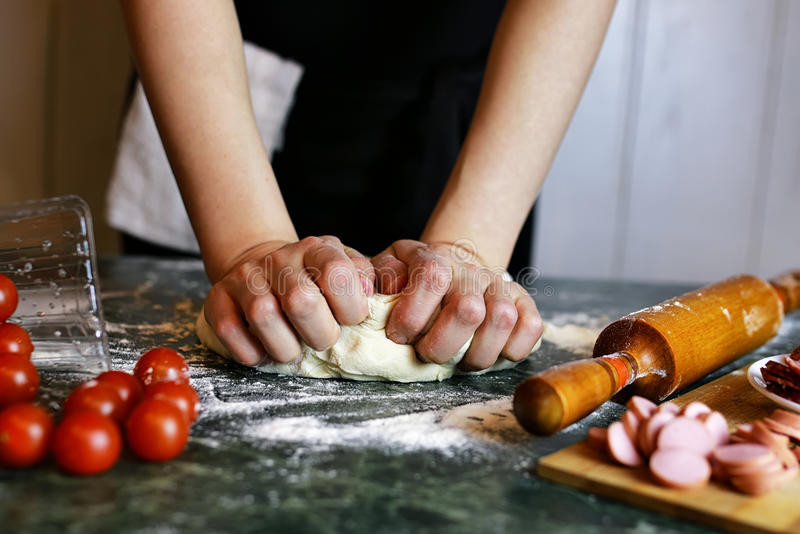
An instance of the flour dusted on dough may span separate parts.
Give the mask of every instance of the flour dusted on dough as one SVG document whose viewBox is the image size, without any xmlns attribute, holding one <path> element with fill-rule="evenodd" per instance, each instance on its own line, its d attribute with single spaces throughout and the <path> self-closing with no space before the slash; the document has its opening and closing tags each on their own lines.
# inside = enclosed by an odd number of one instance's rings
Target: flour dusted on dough
<svg viewBox="0 0 800 534">
<path fill-rule="evenodd" d="M 464 373 L 456 368 L 469 346 L 471 338 L 450 361 L 444 364 L 422 363 L 416 357 L 413 346 L 396 344 L 386 337 L 385 328 L 388 317 L 399 296 L 377 294 L 369 297 L 369 315 L 361 324 L 353 326 L 342 326 L 340 338 L 329 350 L 317 351 L 303 343 L 303 356 L 300 361 L 286 364 L 271 363 L 260 366 L 259 371 L 313 378 L 345 378 L 355 380 L 377 380 L 402 382 L 442 381 L 456 374 L 480 374 L 514 367 L 515 363 L 501 358 L 491 368 L 471 373 Z M 208 324 L 201 309 L 196 325 L 198 337 L 207 348 L 230 359 L 231 355 Z M 533 350 L 541 346 L 539 341 Z"/>
</svg>

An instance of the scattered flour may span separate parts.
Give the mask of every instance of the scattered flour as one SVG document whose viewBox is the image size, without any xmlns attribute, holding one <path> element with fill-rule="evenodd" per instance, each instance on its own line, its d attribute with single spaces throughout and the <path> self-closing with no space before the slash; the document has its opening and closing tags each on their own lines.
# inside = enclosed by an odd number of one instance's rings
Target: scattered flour
<svg viewBox="0 0 800 534">
<path fill-rule="evenodd" d="M 245 435 L 261 440 L 280 441 L 315 446 L 333 446 L 372 447 L 397 451 L 436 450 L 442 452 L 462 450 L 472 445 L 470 438 L 462 429 L 440 425 L 442 411 L 425 411 L 411 414 L 372 420 L 354 424 L 332 424 L 313 416 L 273 418 L 252 426 L 245 430 Z"/>
</svg>

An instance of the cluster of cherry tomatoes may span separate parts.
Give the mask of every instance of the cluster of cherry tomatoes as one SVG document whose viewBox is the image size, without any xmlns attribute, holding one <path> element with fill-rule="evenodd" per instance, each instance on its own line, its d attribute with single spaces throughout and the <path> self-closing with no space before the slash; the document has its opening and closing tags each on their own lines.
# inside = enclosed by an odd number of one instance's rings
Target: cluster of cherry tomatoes
<svg viewBox="0 0 800 534">
<path fill-rule="evenodd" d="M 123 447 L 123 437 L 130 451 L 140 459 L 157 462 L 170 460 L 182 452 L 188 440 L 190 427 L 198 415 L 199 397 L 189 383 L 189 371 L 186 362 L 177 351 L 160 347 L 147 351 L 138 361 L 132 374 L 117 370 L 107 371 L 75 388 L 62 405 L 61 422 L 56 426 L 48 412 L 33 402 L 39 388 L 39 378 L 36 368 L 30 361 L 33 345 L 26 331 L 17 325 L 5 322 L 16 309 L 18 298 L 16 288 L 11 280 L 0 274 L 0 413 L 0 466 L 18 468 L 31 467 L 42 461 L 50 451 L 59 466 L 66 472 L 81 475 L 98 474 L 111 468 L 120 457 Z"/>
</svg>

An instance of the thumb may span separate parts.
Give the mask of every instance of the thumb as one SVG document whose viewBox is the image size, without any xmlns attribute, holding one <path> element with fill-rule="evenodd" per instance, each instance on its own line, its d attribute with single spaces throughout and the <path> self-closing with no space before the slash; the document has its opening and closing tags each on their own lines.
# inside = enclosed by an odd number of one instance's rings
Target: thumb
<svg viewBox="0 0 800 534">
<path fill-rule="evenodd" d="M 396 294 L 403 290 L 408 280 L 408 269 L 407 265 L 396 257 L 391 247 L 372 258 L 372 264 L 374 267 L 377 288 L 380 293 L 387 294 Z"/>
</svg>

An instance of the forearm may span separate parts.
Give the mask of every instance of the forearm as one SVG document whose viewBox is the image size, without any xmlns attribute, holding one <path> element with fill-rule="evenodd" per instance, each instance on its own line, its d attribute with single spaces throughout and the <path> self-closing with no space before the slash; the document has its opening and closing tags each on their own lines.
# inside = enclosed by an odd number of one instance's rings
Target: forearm
<svg viewBox="0 0 800 534">
<path fill-rule="evenodd" d="M 453 172 L 421 239 L 426 242 L 453 242 L 466 239 L 473 242 L 483 261 L 490 266 L 506 266 L 521 227 L 544 180 L 584 88 L 599 50 L 613 10 L 614 0 L 511 0 L 507 5 L 496 31 L 479 100 L 468 134 Z"/>
<path fill-rule="evenodd" d="M 122 5 L 138 70 L 163 142 L 201 248 L 209 277 L 215 281 L 230 268 L 234 259 L 253 245 L 270 240 L 295 240 L 297 236 L 288 215 L 255 122 L 250 101 L 241 37 L 233 5 L 230 0 L 168 0 L 123 0 Z"/>
</svg>

